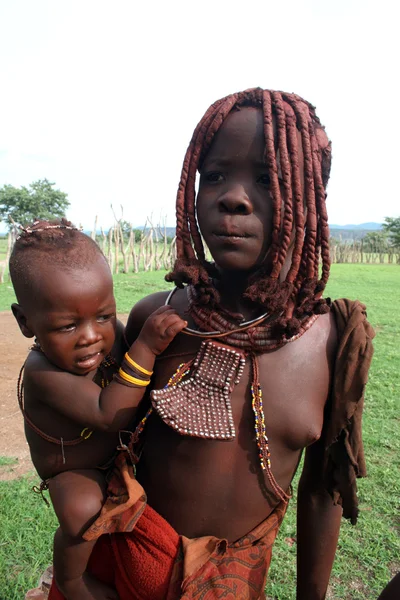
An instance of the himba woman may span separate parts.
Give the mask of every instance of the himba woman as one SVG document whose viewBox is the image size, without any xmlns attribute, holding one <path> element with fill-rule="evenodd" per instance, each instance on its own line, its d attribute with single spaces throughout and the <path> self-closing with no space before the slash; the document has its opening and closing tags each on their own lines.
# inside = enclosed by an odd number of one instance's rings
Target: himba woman
<svg viewBox="0 0 400 600">
<path fill-rule="evenodd" d="M 291 483 L 305 448 L 305 459 L 298 492 L 297 546 L 298 550 L 297 600 L 322 600 L 325 596 L 335 553 L 342 514 L 354 523 L 358 516 L 355 479 L 366 474 L 360 428 L 364 390 L 372 354 L 373 331 L 366 319 L 364 305 L 343 299 L 332 303 L 321 297 L 329 275 L 329 234 L 325 201 L 331 161 L 331 145 L 313 107 L 297 95 L 254 88 L 219 99 L 207 111 L 196 128 L 185 157 L 177 198 L 177 262 L 167 279 L 177 285 L 173 293 L 154 293 L 133 307 L 127 327 L 128 342 L 132 344 L 148 315 L 163 304 L 170 304 L 190 324 L 156 361 L 151 394 L 143 403 L 141 418 L 125 457 L 136 462 L 135 492 L 139 501 L 131 510 L 143 511 L 131 533 L 111 533 L 118 529 L 106 504 L 92 534 L 100 537 L 91 556 L 92 573 L 116 587 L 121 600 L 195 599 L 262 600 L 273 544 L 291 496 Z M 124 486 L 114 479 L 115 503 Z M 52 600 L 61 598 L 54 587 L 49 595 Z M 197 198 L 195 193 L 196 173 L 200 174 Z M 213 259 L 209 262 L 205 244 Z"/>
</svg>

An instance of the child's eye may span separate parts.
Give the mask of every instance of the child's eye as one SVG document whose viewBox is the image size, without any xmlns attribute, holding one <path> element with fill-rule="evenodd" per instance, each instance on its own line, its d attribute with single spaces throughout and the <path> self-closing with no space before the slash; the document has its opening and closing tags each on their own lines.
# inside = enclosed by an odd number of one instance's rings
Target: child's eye
<svg viewBox="0 0 400 600">
<path fill-rule="evenodd" d="M 215 183 L 219 182 L 223 180 L 223 175 L 219 172 L 208 172 L 210 173 L 206 173 L 204 177 L 205 181 L 209 182 L 210 183 Z"/>
<path fill-rule="evenodd" d="M 76 326 L 74 323 L 70 323 L 72 324 L 65 325 L 57 329 L 58 331 L 63 332 L 70 332 L 74 330 Z"/>
<path fill-rule="evenodd" d="M 257 182 L 263 185 L 268 186 L 269 186 L 271 182 L 270 178 L 268 174 L 263 174 L 258 177 Z"/>
<path fill-rule="evenodd" d="M 102 315 L 98 316 L 97 319 L 98 322 L 106 322 L 110 320 L 114 317 L 114 313 L 109 313 L 111 314 Z"/>
</svg>

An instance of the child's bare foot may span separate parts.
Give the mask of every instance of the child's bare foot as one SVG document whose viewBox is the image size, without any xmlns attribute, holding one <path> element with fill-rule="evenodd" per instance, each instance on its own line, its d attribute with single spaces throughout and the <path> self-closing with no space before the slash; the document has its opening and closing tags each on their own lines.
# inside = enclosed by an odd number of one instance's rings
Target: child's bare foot
<svg viewBox="0 0 400 600">
<path fill-rule="evenodd" d="M 120 600 L 116 590 L 101 582 L 87 573 L 82 576 L 83 577 L 64 583 L 61 590 L 66 600 Z"/>
</svg>

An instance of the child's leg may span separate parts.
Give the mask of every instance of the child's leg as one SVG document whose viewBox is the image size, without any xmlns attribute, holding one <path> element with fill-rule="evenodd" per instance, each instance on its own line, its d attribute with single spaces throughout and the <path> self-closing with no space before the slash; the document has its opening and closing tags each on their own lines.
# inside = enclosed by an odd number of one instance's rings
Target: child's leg
<svg viewBox="0 0 400 600">
<path fill-rule="evenodd" d="M 400 571 L 388 584 L 382 592 L 378 599 L 379 600 L 398 600 L 400 597 Z"/>
<path fill-rule="evenodd" d="M 61 473 L 49 482 L 49 488 L 51 499 L 61 527 L 56 532 L 54 543 L 54 571 L 57 584 L 67 600 L 116 599 L 117 595 L 115 591 L 97 581 L 86 573 L 87 566 L 95 541 L 88 542 L 82 538 L 82 534 L 95 520 L 100 512 L 105 499 L 106 483 L 104 477 L 100 471 L 94 470 L 79 470 Z"/>
</svg>

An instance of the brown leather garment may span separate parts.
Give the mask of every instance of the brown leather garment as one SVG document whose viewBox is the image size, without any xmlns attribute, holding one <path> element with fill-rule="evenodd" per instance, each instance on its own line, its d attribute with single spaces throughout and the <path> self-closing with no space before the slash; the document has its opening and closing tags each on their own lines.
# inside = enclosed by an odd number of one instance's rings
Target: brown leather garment
<svg viewBox="0 0 400 600">
<path fill-rule="evenodd" d="M 343 507 L 343 516 L 351 520 L 352 524 L 356 524 L 358 513 L 358 504 L 356 478 L 367 476 L 362 438 L 362 415 L 364 403 L 364 394 L 373 353 L 372 340 L 376 334 L 367 320 L 366 307 L 358 301 L 351 301 L 346 298 L 332 302 L 331 310 L 335 317 L 337 328 L 338 348 L 335 363 L 333 383 L 330 401 L 326 411 L 324 432 L 326 452 L 324 479 L 326 487 L 336 503 Z"/>
</svg>

